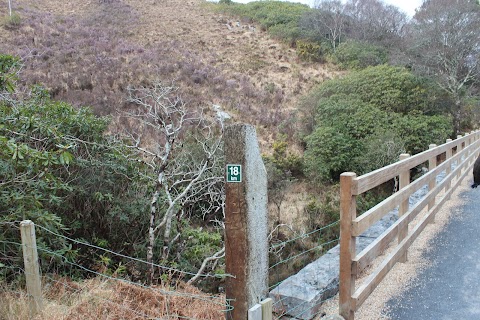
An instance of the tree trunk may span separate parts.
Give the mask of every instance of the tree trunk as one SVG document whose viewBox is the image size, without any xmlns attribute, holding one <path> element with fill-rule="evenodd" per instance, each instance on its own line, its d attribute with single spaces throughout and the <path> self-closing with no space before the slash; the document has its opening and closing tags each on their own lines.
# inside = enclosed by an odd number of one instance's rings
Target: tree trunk
<svg viewBox="0 0 480 320">
<path fill-rule="evenodd" d="M 156 205 L 158 200 L 159 194 L 159 187 L 157 183 L 157 189 L 154 194 L 152 198 L 150 209 L 150 213 L 149 236 L 149 240 L 147 248 L 147 262 L 149 265 L 147 276 L 149 283 L 152 284 L 154 275 L 153 255 L 153 251 L 155 239 L 155 231 L 154 233 L 155 227 Z"/>
</svg>

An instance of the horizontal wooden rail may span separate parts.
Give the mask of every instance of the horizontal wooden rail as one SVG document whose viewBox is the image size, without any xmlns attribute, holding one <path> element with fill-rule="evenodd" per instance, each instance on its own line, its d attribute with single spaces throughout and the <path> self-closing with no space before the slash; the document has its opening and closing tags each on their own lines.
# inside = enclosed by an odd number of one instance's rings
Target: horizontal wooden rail
<svg viewBox="0 0 480 320">
<path fill-rule="evenodd" d="M 451 183 L 452 179 L 457 175 L 458 170 L 462 170 L 467 166 L 467 162 L 463 162 L 460 166 L 457 167 L 447 176 L 432 190 L 427 193 L 427 195 L 418 202 L 404 215 L 400 218 L 391 226 L 386 230 L 374 241 L 353 259 L 353 262 L 356 266 L 357 274 L 370 264 L 373 260 L 387 248 L 390 243 L 397 235 L 398 231 L 415 219 L 428 204 L 434 198 L 444 189 L 446 185 Z M 466 169 L 465 172 L 469 172 Z"/>
<path fill-rule="evenodd" d="M 360 235 L 376 222 L 389 212 L 399 205 L 404 201 L 409 199 L 409 196 L 427 184 L 430 179 L 431 175 L 435 176 L 447 169 L 448 166 L 451 166 L 452 161 L 459 159 L 466 153 L 462 151 L 450 159 L 445 161 L 430 172 L 411 183 L 406 187 L 395 193 L 369 210 L 353 221 L 353 233 L 356 237 Z"/>
<path fill-rule="evenodd" d="M 397 176 L 399 172 L 411 169 L 427 161 L 434 156 L 436 156 L 446 152 L 450 148 L 458 147 L 468 141 L 468 136 L 466 136 L 441 145 L 434 149 L 430 149 L 409 158 L 376 170 L 361 176 L 356 179 L 356 188 L 352 190 L 354 195 L 359 195 L 380 185 L 392 179 Z"/>
<path fill-rule="evenodd" d="M 341 223 L 340 288 L 340 314 L 347 320 L 353 320 L 355 312 L 368 297 L 397 262 L 406 262 L 408 249 L 428 223 L 434 221 L 435 215 L 454 190 L 470 171 L 476 158 L 480 151 L 480 130 L 464 136 L 460 136 L 455 140 L 449 140 L 444 144 L 439 146 L 431 145 L 430 149 L 414 156 L 402 155 L 402 160 L 359 177 L 352 173 L 345 173 L 341 175 Z M 360 216 L 356 217 L 356 196 L 368 191 L 397 176 L 403 176 L 401 189 Z M 375 223 L 396 207 L 400 207 L 399 219 L 368 246 L 357 255 L 355 249 L 356 239 Z M 389 247 L 391 243 L 398 236 L 398 243 L 393 250 L 356 290 L 355 288 L 356 276 Z M 429 166 L 429 172 L 409 184 L 408 177 L 408 171 L 414 167 L 427 162 Z M 410 196 L 425 185 L 429 187 L 428 193 L 413 206 L 409 207 L 408 202 Z M 408 231 L 409 224 L 421 214 L 423 214 L 411 232 Z M 442 171 L 447 175 L 437 185 L 436 178 Z M 437 166 L 437 156 L 445 154 L 445 161 Z M 454 162 L 456 166 L 452 169 Z"/>
</svg>

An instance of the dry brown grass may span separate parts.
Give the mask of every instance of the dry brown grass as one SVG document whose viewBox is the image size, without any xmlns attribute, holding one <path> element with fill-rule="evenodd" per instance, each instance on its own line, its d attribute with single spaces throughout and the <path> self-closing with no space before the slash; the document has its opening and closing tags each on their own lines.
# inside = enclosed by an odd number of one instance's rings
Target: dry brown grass
<svg viewBox="0 0 480 320">
<path fill-rule="evenodd" d="M 164 286 L 158 286 L 147 288 L 118 281 L 108 281 L 97 279 L 87 280 L 81 283 L 72 281 L 66 278 L 61 278 L 54 281 L 50 281 L 44 284 L 44 310 L 42 314 L 37 316 L 34 320 L 81 320 L 90 319 L 94 320 L 107 319 L 149 319 L 153 318 L 166 319 L 208 319 L 215 320 L 223 317 L 223 311 L 227 308 L 224 304 L 225 297 L 208 295 L 192 286 L 181 284 L 176 288 L 171 288 Z M 4 289 L 0 291 L 0 320 L 28 319 L 28 298 L 25 292 Z"/>
</svg>

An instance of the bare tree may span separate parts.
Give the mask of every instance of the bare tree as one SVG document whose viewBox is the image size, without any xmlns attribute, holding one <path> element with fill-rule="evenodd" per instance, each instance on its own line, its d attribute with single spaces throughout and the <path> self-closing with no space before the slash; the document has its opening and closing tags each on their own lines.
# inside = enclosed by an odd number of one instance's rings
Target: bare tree
<svg viewBox="0 0 480 320">
<path fill-rule="evenodd" d="M 150 205 L 150 218 L 147 251 L 147 262 L 152 263 L 154 259 L 154 246 L 157 238 L 161 236 L 163 240 L 162 260 L 166 260 L 169 255 L 169 249 L 178 238 L 179 234 L 172 236 L 172 224 L 175 217 L 179 218 L 190 204 L 206 200 L 217 199 L 203 210 L 220 210 L 211 206 L 222 206 L 220 190 L 217 186 L 223 181 L 223 173 L 219 169 L 223 160 L 222 143 L 221 134 L 223 130 L 210 121 L 202 114 L 189 114 L 184 103 L 176 93 L 177 87 L 157 83 L 152 88 L 145 88 L 129 89 L 129 101 L 139 106 L 139 111 L 127 113 L 130 117 L 138 121 L 142 127 L 150 131 L 149 141 L 145 141 L 139 132 L 129 134 L 134 142 L 132 147 L 138 150 L 144 160 L 154 171 L 154 188 Z M 153 280 L 154 271 L 153 264 L 149 271 L 149 280 Z"/>
<path fill-rule="evenodd" d="M 402 12 L 395 6 L 385 4 L 379 0 L 349 0 L 345 5 L 345 13 L 349 18 L 350 27 L 348 31 L 348 36 L 356 40 L 365 41 L 389 47 L 399 39 L 407 20 L 406 14 Z"/>
<path fill-rule="evenodd" d="M 442 89 L 447 93 L 453 102 L 451 113 L 454 120 L 455 135 L 460 130 L 460 126 L 463 115 L 464 103 L 474 85 L 479 82 L 480 68 L 479 62 L 480 56 L 480 6 L 476 1 L 462 0 L 428 0 L 419 8 L 408 29 L 407 39 L 408 43 L 410 62 L 416 72 L 432 77 Z"/>
<path fill-rule="evenodd" d="M 301 23 L 302 28 L 314 34 L 319 38 L 323 38 L 329 41 L 334 51 L 341 40 L 344 34 L 346 20 L 346 16 L 344 14 L 344 6 L 340 0 L 318 0 L 315 5 L 316 10 L 308 13 L 302 18 Z"/>
<path fill-rule="evenodd" d="M 8 0 L 9 10 L 9 15 L 11 18 L 12 14 L 12 11 L 11 0 Z"/>
</svg>

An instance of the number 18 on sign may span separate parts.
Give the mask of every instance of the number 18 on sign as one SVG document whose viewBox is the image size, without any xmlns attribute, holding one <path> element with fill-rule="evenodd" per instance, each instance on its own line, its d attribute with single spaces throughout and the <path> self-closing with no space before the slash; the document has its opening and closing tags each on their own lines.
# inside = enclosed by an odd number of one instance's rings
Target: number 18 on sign
<svg viewBox="0 0 480 320">
<path fill-rule="evenodd" d="M 238 164 L 227 164 L 227 183 L 230 182 L 242 182 L 242 166 Z"/>
</svg>

